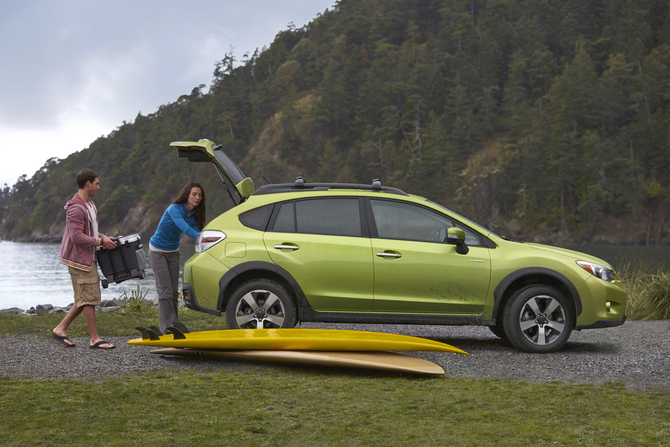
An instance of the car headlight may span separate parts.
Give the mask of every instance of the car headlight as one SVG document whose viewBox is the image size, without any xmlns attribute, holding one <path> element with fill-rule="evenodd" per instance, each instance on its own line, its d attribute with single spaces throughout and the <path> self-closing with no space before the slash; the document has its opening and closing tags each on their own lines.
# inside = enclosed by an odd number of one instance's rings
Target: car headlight
<svg viewBox="0 0 670 447">
<path fill-rule="evenodd" d="M 576 263 L 589 273 L 603 280 L 610 282 L 616 279 L 614 271 L 609 269 L 605 267 L 594 263 L 583 261 L 576 261 Z"/>
</svg>

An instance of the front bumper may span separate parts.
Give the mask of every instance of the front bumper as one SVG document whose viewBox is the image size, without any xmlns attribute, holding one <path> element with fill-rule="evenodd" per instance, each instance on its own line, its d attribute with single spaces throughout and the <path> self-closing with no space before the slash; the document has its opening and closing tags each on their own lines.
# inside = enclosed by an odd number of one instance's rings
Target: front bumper
<svg viewBox="0 0 670 447">
<path fill-rule="evenodd" d="M 600 320 L 588 325 L 578 326 L 575 327 L 576 330 L 597 329 L 602 328 L 606 328 L 619 326 L 624 324 L 627 318 L 625 314 L 621 320 Z"/>
</svg>

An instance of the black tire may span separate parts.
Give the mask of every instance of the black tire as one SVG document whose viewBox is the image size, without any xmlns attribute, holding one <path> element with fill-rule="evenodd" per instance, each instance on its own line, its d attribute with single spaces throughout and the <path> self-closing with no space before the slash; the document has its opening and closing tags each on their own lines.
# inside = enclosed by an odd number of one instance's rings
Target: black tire
<svg viewBox="0 0 670 447">
<path fill-rule="evenodd" d="M 561 348 L 567 341 L 571 334 L 573 323 L 573 311 L 566 298 L 557 290 L 549 286 L 533 285 L 521 289 L 513 295 L 506 305 L 503 320 L 504 331 L 510 343 L 516 348 L 524 352 L 545 353 L 553 352 Z"/>
<path fill-rule="evenodd" d="M 259 329 L 282 328 L 293 328 L 296 323 L 296 308 L 291 296 L 281 284 L 271 280 L 259 279 L 245 282 L 234 292 L 226 306 L 226 321 L 230 329 Z"/>
<path fill-rule="evenodd" d="M 488 326 L 490 330 L 494 335 L 503 340 L 507 340 L 507 337 L 504 331 L 504 329 L 502 325 L 497 325 L 493 326 Z"/>
</svg>

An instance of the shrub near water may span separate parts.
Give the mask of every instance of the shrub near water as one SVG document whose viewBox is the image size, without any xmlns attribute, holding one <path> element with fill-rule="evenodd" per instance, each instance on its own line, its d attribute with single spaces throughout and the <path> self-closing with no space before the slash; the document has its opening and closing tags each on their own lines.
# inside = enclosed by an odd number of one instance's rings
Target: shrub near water
<svg viewBox="0 0 670 447">
<path fill-rule="evenodd" d="M 149 291 L 149 288 L 145 291 L 141 290 L 138 284 L 136 290 L 131 290 L 130 294 L 129 296 L 124 287 L 123 292 L 120 298 L 124 302 L 124 307 L 131 311 L 138 312 L 142 310 L 148 303 L 145 302 L 145 299 Z"/>
<path fill-rule="evenodd" d="M 633 320 L 649 320 L 670 319 L 670 270 L 663 265 L 653 266 L 649 263 L 638 259 L 620 263 L 619 274 L 628 295 L 628 302 L 626 308 L 626 315 Z"/>
</svg>

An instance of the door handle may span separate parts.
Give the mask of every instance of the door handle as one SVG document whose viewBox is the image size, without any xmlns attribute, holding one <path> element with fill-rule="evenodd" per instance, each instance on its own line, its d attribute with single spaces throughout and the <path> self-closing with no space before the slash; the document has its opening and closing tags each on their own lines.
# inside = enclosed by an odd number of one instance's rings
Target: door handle
<svg viewBox="0 0 670 447">
<path fill-rule="evenodd" d="M 402 256 L 401 254 L 393 253 L 381 252 L 379 252 L 375 254 L 379 257 L 390 258 L 401 258 Z"/>
<path fill-rule="evenodd" d="M 286 245 L 280 244 L 278 245 L 274 245 L 275 250 L 276 249 L 283 250 L 291 250 L 295 251 L 299 249 L 299 247 L 294 245 Z"/>
</svg>

